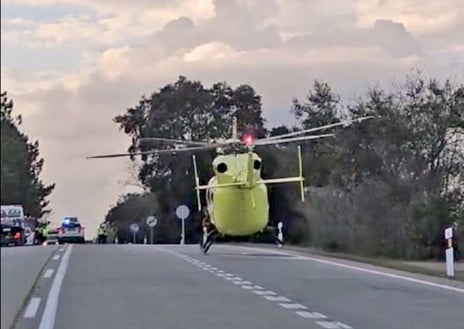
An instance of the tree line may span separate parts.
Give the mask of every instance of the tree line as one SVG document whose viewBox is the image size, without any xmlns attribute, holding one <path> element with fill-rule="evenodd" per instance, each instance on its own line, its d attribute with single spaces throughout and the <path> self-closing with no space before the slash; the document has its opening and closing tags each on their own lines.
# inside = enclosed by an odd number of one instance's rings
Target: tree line
<svg viewBox="0 0 464 329">
<path fill-rule="evenodd" d="M 22 123 L 22 116 L 13 114 L 14 105 L 13 100 L 9 99 L 6 91 L 1 91 L 1 108 L 0 112 L 1 134 L 1 204 L 22 204 L 26 216 L 30 216 L 38 221 L 51 212 L 47 198 L 54 190 L 55 184 L 47 185 L 39 178 L 44 164 L 44 159 L 39 156 L 39 141 L 30 141 L 29 137 L 19 130 Z"/>
<path fill-rule="evenodd" d="M 297 244 L 310 245 L 328 250 L 368 255 L 408 258 L 436 258 L 441 256 L 444 241 L 442 229 L 453 224 L 461 228 L 464 224 L 464 84 L 425 78 L 417 71 L 388 90 L 380 87 L 371 87 L 360 97 L 350 104 L 343 104 L 340 98 L 326 82 L 316 80 L 304 99 L 293 99 L 290 111 L 295 120 L 295 124 L 267 128 L 263 115 L 261 98 L 250 85 L 240 85 L 235 88 L 224 82 L 218 82 L 207 88 L 199 81 L 192 81 L 183 76 L 148 96 L 143 96 L 137 104 L 114 118 L 114 122 L 133 140 L 129 152 L 149 150 L 153 146 L 162 149 L 166 144 L 140 144 L 141 137 L 158 137 L 204 141 L 231 137 L 232 116 L 237 116 L 240 134 L 252 132 L 259 138 L 329 124 L 344 119 L 370 115 L 375 118 L 359 124 L 332 129 L 336 137 L 301 143 L 307 190 L 307 202 L 299 202 L 297 185 L 281 185 L 269 187 L 270 215 L 271 224 L 284 220 L 287 241 Z M 106 221 L 118 228 L 120 242 L 132 239 L 129 229 L 130 223 L 137 222 L 141 228 L 140 240 L 148 230 L 144 222 L 147 215 L 155 215 L 160 219 L 154 236 L 157 243 L 178 243 L 180 238 L 180 224 L 175 215 L 175 208 L 180 204 L 187 204 L 194 211 L 187 225 L 187 242 L 196 243 L 201 236 L 201 215 L 196 211 L 193 168 L 190 154 L 163 155 L 132 156 L 137 168 L 137 180 L 144 188 L 144 193 L 123 195 L 106 215 Z M 292 143 L 284 146 L 267 146 L 255 150 L 263 159 L 263 178 L 283 177 L 297 173 L 296 146 Z M 201 184 L 205 184 L 213 174 L 211 164 L 215 151 L 196 153 Z M 266 237 L 257 235 L 247 240 L 264 241 Z"/>
</svg>

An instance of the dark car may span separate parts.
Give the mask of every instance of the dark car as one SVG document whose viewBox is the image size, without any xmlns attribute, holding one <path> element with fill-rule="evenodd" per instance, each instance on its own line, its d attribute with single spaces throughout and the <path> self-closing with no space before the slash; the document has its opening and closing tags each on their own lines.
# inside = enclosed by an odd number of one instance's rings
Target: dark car
<svg viewBox="0 0 464 329">
<path fill-rule="evenodd" d="M 1 245 L 4 246 L 8 246 L 12 245 L 16 246 L 20 246 L 24 245 L 25 241 L 24 230 L 22 227 L 12 226 L 6 226 L 2 225 L 1 228 Z"/>
<path fill-rule="evenodd" d="M 21 246 L 25 244 L 25 235 L 23 222 L 19 219 L 3 219 L 0 225 L 1 237 L 1 245 L 4 246 L 11 246 L 9 245 Z"/>
</svg>

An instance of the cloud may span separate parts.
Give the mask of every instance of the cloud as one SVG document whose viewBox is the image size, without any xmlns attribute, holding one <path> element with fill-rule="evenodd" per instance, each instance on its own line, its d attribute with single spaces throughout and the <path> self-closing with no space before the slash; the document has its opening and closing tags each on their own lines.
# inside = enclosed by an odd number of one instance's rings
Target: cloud
<svg viewBox="0 0 464 329">
<path fill-rule="evenodd" d="M 16 110 L 24 114 L 24 129 L 31 137 L 40 141 L 41 153 L 45 159 L 44 180 L 57 183 L 57 189 L 51 199 L 57 217 L 77 213 L 89 227 L 95 227 L 102 220 L 108 208 L 124 190 L 119 182 L 127 178 L 128 159 L 94 161 L 84 160 L 88 155 L 126 151 L 130 141 L 111 119 L 137 103 L 142 95 L 148 95 L 183 75 L 202 82 L 206 87 L 217 81 L 226 81 L 233 85 L 249 82 L 263 98 L 264 114 L 271 125 L 292 122 L 288 110 L 293 97 L 303 97 L 316 78 L 325 80 L 347 100 L 366 89 L 369 83 L 384 82 L 395 77 L 403 77 L 412 66 L 424 67 L 427 73 L 439 77 L 455 77 L 464 82 L 464 72 L 461 23 L 451 19 L 445 24 L 433 24 L 425 19 L 449 15 L 452 1 L 443 1 L 443 8 L 438 8 L 427 0 L 420 5 L 406 6 L 399 1 L 348 1 L 336 0 L 298 1 L 294 0 L 160 1 L 118 1 L 114 2 L 82 0 L 83 4 L 94 9 L 98 15 L 96 19 L 84 16 L 68 16 L 42 25 L 24 24 L 26 30 L 6 30 L 6 38 L 34 42 L 41 47 L 77 47 L 82 53 L 82 62 L 71 72 L 33 72 L 13 70 L 2 67 L 2 86 L 15 101 Z M 424 31 L 420 29 L 415 17 L 424 17 Z"/>
<path fill-rule="evenodd" d="M 461 0 L 443 0 L 439 1 L 431 0 L 424 0 L 419 2 L 414 0 L 385 0 L 381 1 L 375 0 L 357 0 L 357 18 L 358 26 L 363 27 L 369 26 L 378 19 L 387 19 L 403 23 L 407 30 L 417 36 L 421 36 L 451 33 L 464 27 L 464 7 Z"/>
<path fill-rule="evenodd" d="M 317 0 L 311 1 L 289 0 L 276 0 L 276 4 L 278 12 L 273 21 L 280 30 L 297 33 L 306 33 L 310 31 L 314 33 L 318 33 L 322 31 L 332 31 L 350 29 L 356 25 L 356 1 L 334 0 Z"/>
<path fill-rule="evenodd" d="M 4 25 L 8 27 L 28 27 L 33 26 L 36 24 L 33 20 L 27 19 L 21 17 L 18 17 L 14 18 L 7 19 L 4 21 Z"/>
<path fill-rule="evenodd" d="M 65 46 L 88 50 L 102 45 L 109 46 L 124 42 L 133 43 L 155 32 L 168 22 L 182 16 L 187 16 L 193 21 L 200 21 L 214 15 L 212 3 L 207 0 L 193 0 L 123 1 L 73 0 L 67 0 L 66 3 L 75 6 L 81 6 L 95 10 L 95 15 L 68 15 L 59 19 L 43 22 L 28 20 L 18 17 L 7 21 L 7 29 L 2 29 L 2 43 L 9 45 L 20 45 L 33 48 L 48 47 L 60 47 Z M 57 4 L 64 5 L 61 1 L 56 3 L 52 0 L 20 0 L 14 5 L 43 6 L 49 6 Z M 6 5 L 11 4 L 7 0 Z M 21 22 L 21 29 L 18 28 Z"/>
</svg>

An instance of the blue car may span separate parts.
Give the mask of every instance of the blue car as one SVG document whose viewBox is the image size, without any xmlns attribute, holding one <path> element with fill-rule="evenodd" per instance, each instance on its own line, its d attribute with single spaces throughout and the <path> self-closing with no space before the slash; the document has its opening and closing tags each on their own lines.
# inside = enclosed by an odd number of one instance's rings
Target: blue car
<svg viewBox="0 0 464 329">
<path fill-rule="evenodd" d="M 85 243 L 84 227 L 80 224 L 77 217 L 65 217 L 62 222 L 61 226 L 58 230 L 58 242 L 61 244 L 66 243 Z"/>
</svg>

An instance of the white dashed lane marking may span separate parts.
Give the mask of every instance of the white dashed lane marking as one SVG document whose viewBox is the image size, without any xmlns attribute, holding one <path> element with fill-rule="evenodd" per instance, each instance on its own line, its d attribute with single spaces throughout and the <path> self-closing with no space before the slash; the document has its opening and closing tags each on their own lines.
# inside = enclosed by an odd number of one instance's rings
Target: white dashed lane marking
<svg viewBox="0 0 464 329">
<path fill-rule="evenodd" d="M 54 270 L 52 269 L 47 269 L 43 276 L 43 278 L 50 278 L 53 274 Z"/>
<path fill-rule="evenodd" d="M 42 298 L 34 297 L 32 298 L 31 298 L 23 316 L 25 318 L 34 318 L 36 314 L 40 304 Z"/>
<path fill-rule="evenodd" d="M 266 299 L 270 301 L 281 302 L 291 302 L 291 300 L 283 296 L 262 296 Z"/>
<path fill-rule="evenodd" d="M 320 320 L 324 320 L 314 322 L 321 327 L 327 329 L 354 329 L 353 327 L 338 321 L 329 321 L 327 316 L 318 312 L 308 310 L 306 306 L 301 304 L 292 302 L 292 300 L 284 296 L 280 296 L 275 291 L 265 290 L 262 286 L 255 285 L 251 282 L 227 272 L 183 254 L 182 254 L 168 250 L 165 251 L 172 254 L 182 259 L 199 268 L 214 274 L 219 277 L 236 285 L 241 287 L 243 289 L 252 291 L 255 294 L 262 297 L 268 301 L 275 302 L 281 307 L 288 310 L 293 310 L 295 315 L 305 319 Z"/>
<path fill-rule="evenodd" d="M 343 323 L 339 322 L 338 322 L 319 321 L 315 323 L 327 329 L 353 329 L 352 327 Z"/>
<path fill-rule="evenodd" d="M 296 314 L 304 318 L 321 319 L 325 319 L 328 318 L 324 315 L 318 312 L 301 311 L 297 311 Z"/>
<path fill-rule="evenodd" d="M 283 307 L 283 308 L 290 309 L 307 309 L 307 307 L 303 305 L 296 303 L 280 303 L 279 305 Z"/>
<path fill-rule="evenodd" d="M 53 260 L 58 260 L 60 257 L 60 255 L 54 255 L 53 258 Z"/>
<path fill-rule="evenodd" d="M 252 292 L 256 293 L 254 294 L 261 295 L 278 295 L 275 292 L 267 290 L 263 291 L 259 290 L 257 290 Z"/>
<path fill-rule="evenodd" d="M 253 286 L 242 285 L 241 288 L 248 290 L 250 290 L 254 289 Z"/>
</svg>

